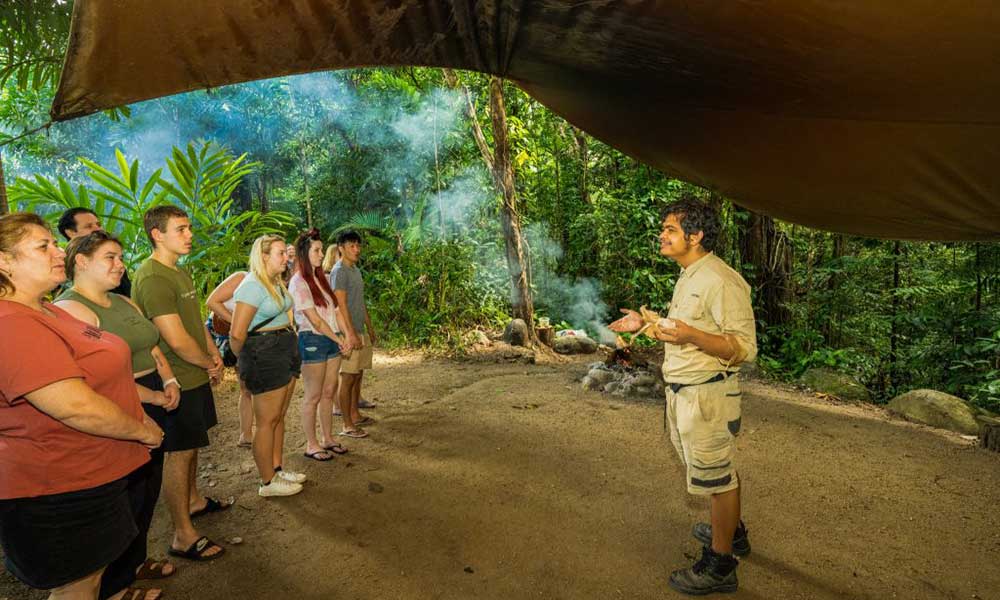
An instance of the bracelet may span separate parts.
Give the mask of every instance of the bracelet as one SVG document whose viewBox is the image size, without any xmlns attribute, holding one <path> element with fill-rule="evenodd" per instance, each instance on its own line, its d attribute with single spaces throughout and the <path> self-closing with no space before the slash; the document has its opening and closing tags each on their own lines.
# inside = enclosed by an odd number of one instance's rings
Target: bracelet
<svg viewBox="0 0 1000 600">
<path fill-rule="evenodd" d="M 173 377 L 163 382 L 163 387 L 165 388 L 172 383 L 176 385 L 177 385 L 178 389 L 182 389 L 176 377 Z"/>
</svg>

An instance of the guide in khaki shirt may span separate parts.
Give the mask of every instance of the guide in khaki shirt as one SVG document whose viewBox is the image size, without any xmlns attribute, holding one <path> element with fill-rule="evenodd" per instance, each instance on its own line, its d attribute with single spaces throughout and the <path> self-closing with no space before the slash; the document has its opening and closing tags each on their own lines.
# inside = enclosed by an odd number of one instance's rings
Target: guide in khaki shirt
<svg viewBox="0 0 1000 600">
<path fill-rule="evenodd" d="M 609 325 L 614 332 L 641 332 L 665 343 L 663 373 L 666 384 L 665 416 L 670 425 L 670 441 L 685 468 L 685 481 L 689 494 L 711 498 L 709 523 L 696 523 L 691 534 L 702 546 L 702 558 L 690 567 L 673 571 L 667 581 L 671 588 L 684 594 L 697 595 L 738 591 L 737 558 L 750 552 L 748 533 L 741 519 L 740 478 L 736 468 L 736 440 L 741 424 L 741 392 L 737 372 L 741 363 L 755 358 L 757 351 L 754 320 L 750 299 L 750 289 L 746 281 L 713 253 L 720 227 L 717 211 L 692 196 L 680 198 L 665 208 L 660 236 L 660 254 L 675 261 L 682 267 L 666 319 L 643 309 L 642 314 L 622 308 L 626 316 Z"/>
<path fill-rule="evenodd" d="M 739 274 L 713 253 L 708 253 L 683 270 L 677 281 L 668 316 L 675 325 L 678 321 L 703 332 L 726 337 L 733 347 L 733 353 L 727 361 L 708 354 L 693 343 L 676 344 L 666 343 L 662 370 L 665 382 L 688 384 L 701 383 L 722 372 L 737 372 L 741 363 L 755 360 L 757 349 L 754 314 L 752 310 L 749 285 Z"/>
</svg>

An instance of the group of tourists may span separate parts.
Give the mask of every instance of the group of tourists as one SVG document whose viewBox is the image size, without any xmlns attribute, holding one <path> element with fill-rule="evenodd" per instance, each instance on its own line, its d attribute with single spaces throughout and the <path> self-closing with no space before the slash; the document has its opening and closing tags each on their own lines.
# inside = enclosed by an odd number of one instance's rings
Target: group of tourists
<svg viewBox="0 0 1000 600">
<path fill-rule="evenodd" d="M 232 274 L 207 297 L 208 323 L 193 278 L 178 262 L 192 251 L 193 231 L 187 213 L 166 204 L 144 214 L 144 228 L 154 251 L 129 278 L 120 242 L 101 227 L 99 216 L 87 208 L 73 208 L 62 215 L 57 228 L 69 243 L 63 250 L 43 218 L 29 212 L 0 216 L 0 372 L 0 538 L 8 570 L 32 588 L 50 590 L 50 598 L 156 600 L 162 590 L 135 587 L 135 580 L 165 578 L 177 572 L 172 563 L 149 557 L 146 538 L 161 489 L 175 530 L 167 553 L 191 561 L 219 559 L 226 550 L 194 526 L 200 516 L 229 509 L 232 502 L 206 496 L 197 486 L 198 451 L 209 445 L 208 431 L 218 423 L 213 392 L 227 366 L 235 366 L 240 383 L 240 446 L 251 448 L 260 478 L 260 497 L 289 496 L 301 492 L 307 475 L 283 468 L 286 414 L 297 378 L 303 378 L 302 424 L 306 438 L 304 456 L 323 463 L 349 451 L 334 438 L 364 438 L 373 419 L 361 413 L 361 384 L 376 338 L 364 301 L 364 284 L 358 267 L 363 241 L 357 232 L 343 232 L 327 253 L 316 229 L 301 233 L 291 246 L 277 234 L 258 237 L 251 248 L 247 271 Z M 333 416 L 341 417 L 344 426 L 334 433 Z"/>
<path fill-rule="evenodd" d="M 159 579 L 175 573 L 173 564 L 148 557 L 146 538 L 161 486 L 175 528 L 168 554 L 194 561 L 215 560 L 226 551 L 194 527 L 196 517 L 228 509 L 231 503 L 205 496 L 197 487 L 198 450 L 209 445 L 208 431 L 217 421 L 213 392 L 227 366 L 235 365 L 241 386 L 239 446 L 251 448 L 260 477 L 259 496 L 289 496 L 301 492 L 307 475 L 283 468 L 285 417 L 297 378 L 304 379 L 303 424 L 306 458 L 324 462 L 349 451 L 333 437 L 363 438 L 372 419 L 362 413 L 361 384 L 376 338 L 364 299 L 364 284 L 358 266 L 363 244 L 357 232 L 343 232 L 326 252 L 317 230 L 304 231 L 290 247 L 279 235 L 263 235 L 252 244 L 247 271 L 230 274 L 208 297 L 209 322 L 202 322 L 202 306 L 192 278 L 177 262 L 193 249 L 189 216 L 174 206 L 160 206 L 147 211 L 143 225 L 154 250 L 129 280 L 120 242 L 103 230 L 96 214 L 86 209 L 67 210 L 57 227 L 70 243 L 63 251 L 43 219 L 29 212 L 0 216 L 0 390 L 0 538 L 8 570 L 31 587 L 51 590 L 50 598 L 156 599 L 161 590 L 132 587 L 136 579 Z M 757 348 L 749 285 L 713 252 L 719 231 L 718 215 L 707 205 L 690 197 L 665 207 L 659 252 L 682 266 L 668 314 L 650 330 L 645 316 L 630 310 L 610 327 L 619 332 L 651 331 L 665 346 L 663 369 L 671 440 L 684 466 L 687 491 L 710 499 L 710 522 L 695 524 L 691 534 L 704 546 L 694 566 L 672 572 L 668 584 L 676 590 L 691 595 L 737 591 L 737 558 L 751 552 L 747 530 L 741 519 L 741 482 L 735 466 L 735 440 L 741 425 L 739 366 L 755 357 Z M 334 434 L 333 416 L 342 418 L 343 427 Z"/>
</svg>

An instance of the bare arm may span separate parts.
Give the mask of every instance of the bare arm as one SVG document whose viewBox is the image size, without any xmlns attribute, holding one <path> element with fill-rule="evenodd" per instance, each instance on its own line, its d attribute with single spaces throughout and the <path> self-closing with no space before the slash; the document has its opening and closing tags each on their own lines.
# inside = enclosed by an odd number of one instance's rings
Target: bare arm
<svg viewBox="0 0 1000 600">
<path fill-rule="evenodd" d="M 343 346 L 347 343 L 343 336 L 334 332 L 327 322 L 320 317 L 317 311 L 313 306 L 302 311 L 314 329 L 323 335 L 336 342 L 339 346 Z M 337 320 L 339 324 L 340 319 Z"/>
<path fill-rule="evenodd" d="M 360 348 L 361 344 L 360 340 L 355 330 L 347 312 L 347 294 L 346 290 L 335 290 L 334 292 L 338 305 L 338 309 L 344 312 L 342 317 L 345 327 L 343 331 L 345 332 L 349 343 L 353 348 Z"/>
<path fill-rule="evenodd" d="M 236 289 L 246 276 L 246 272 L 236 272 L 231 275 L 216 287 L 209 295 L 206 300 L 206 305 L 212 312 L 230 322 L 231 323 L 233 319 L 233 314 L 224 304 L 234 296 Z"/>
<path fill-rule="evenodd" d="M 54 305 L 64 310 L 77 319 L 96 327 L 100 327 L 100 321 L 96 314 L 90 309 L 81 303 L 73 300 L 61 300 L 54 303 Z"/>
<path fill-rule="evenodd" d="M 249 327 L 252 320 L 258 309 L 257 307 L 252 305 L 241 302 L 237 302 L 230 331 L 230 347 L 233 353 L 238 356 L 242 350 L 248 336 Z"/>
<path fill-rule="evenodd" d="M 87 434 L 115 439 L 137 441 L 150 448 L 158 447 L 164 434 L 155 423 L 147 418 L 140 421 L 130 416 L 114 403 L 96 392 L 79 378 L 72 378 L 55 382 L 29 393 L 24 397 L 36 408 L 67 426 Z"/>
<path fill-rule="evenodd" d="M 178 314 L 174 313 L 159 316 L 152 319 L 159 330 L 162 338 L 173 351 L 183 360 L 207 370 L 215 367 L 215 363 L 210 355 L 203 351 L 197 343 L 186 331 Z"/>
</svg>

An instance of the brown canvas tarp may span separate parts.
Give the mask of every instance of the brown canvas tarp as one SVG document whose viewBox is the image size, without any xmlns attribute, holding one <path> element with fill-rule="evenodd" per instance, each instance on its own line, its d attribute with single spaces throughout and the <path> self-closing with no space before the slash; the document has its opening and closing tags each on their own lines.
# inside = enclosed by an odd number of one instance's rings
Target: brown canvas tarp
<svg viewBox="0 0 1000 600">
<path fill-rule="evenodd" d="M 720 191 L 745 206 L 793 222 L 841 232 L 883 237 L 938 239 L 999 239 L 1000 227 L 1000 12 L 991 0 L 945 3 L 932 1 L 810 0 L 645 1 L 451 0 L 76 0 L 69 52 L 52 115 L 60 120 L 149 98 L 254 79 L 320 70 L 382 65 L 424 65 L 476 70 L 505 76 L 583 130 L 676 177 Z"/>
</svg>

